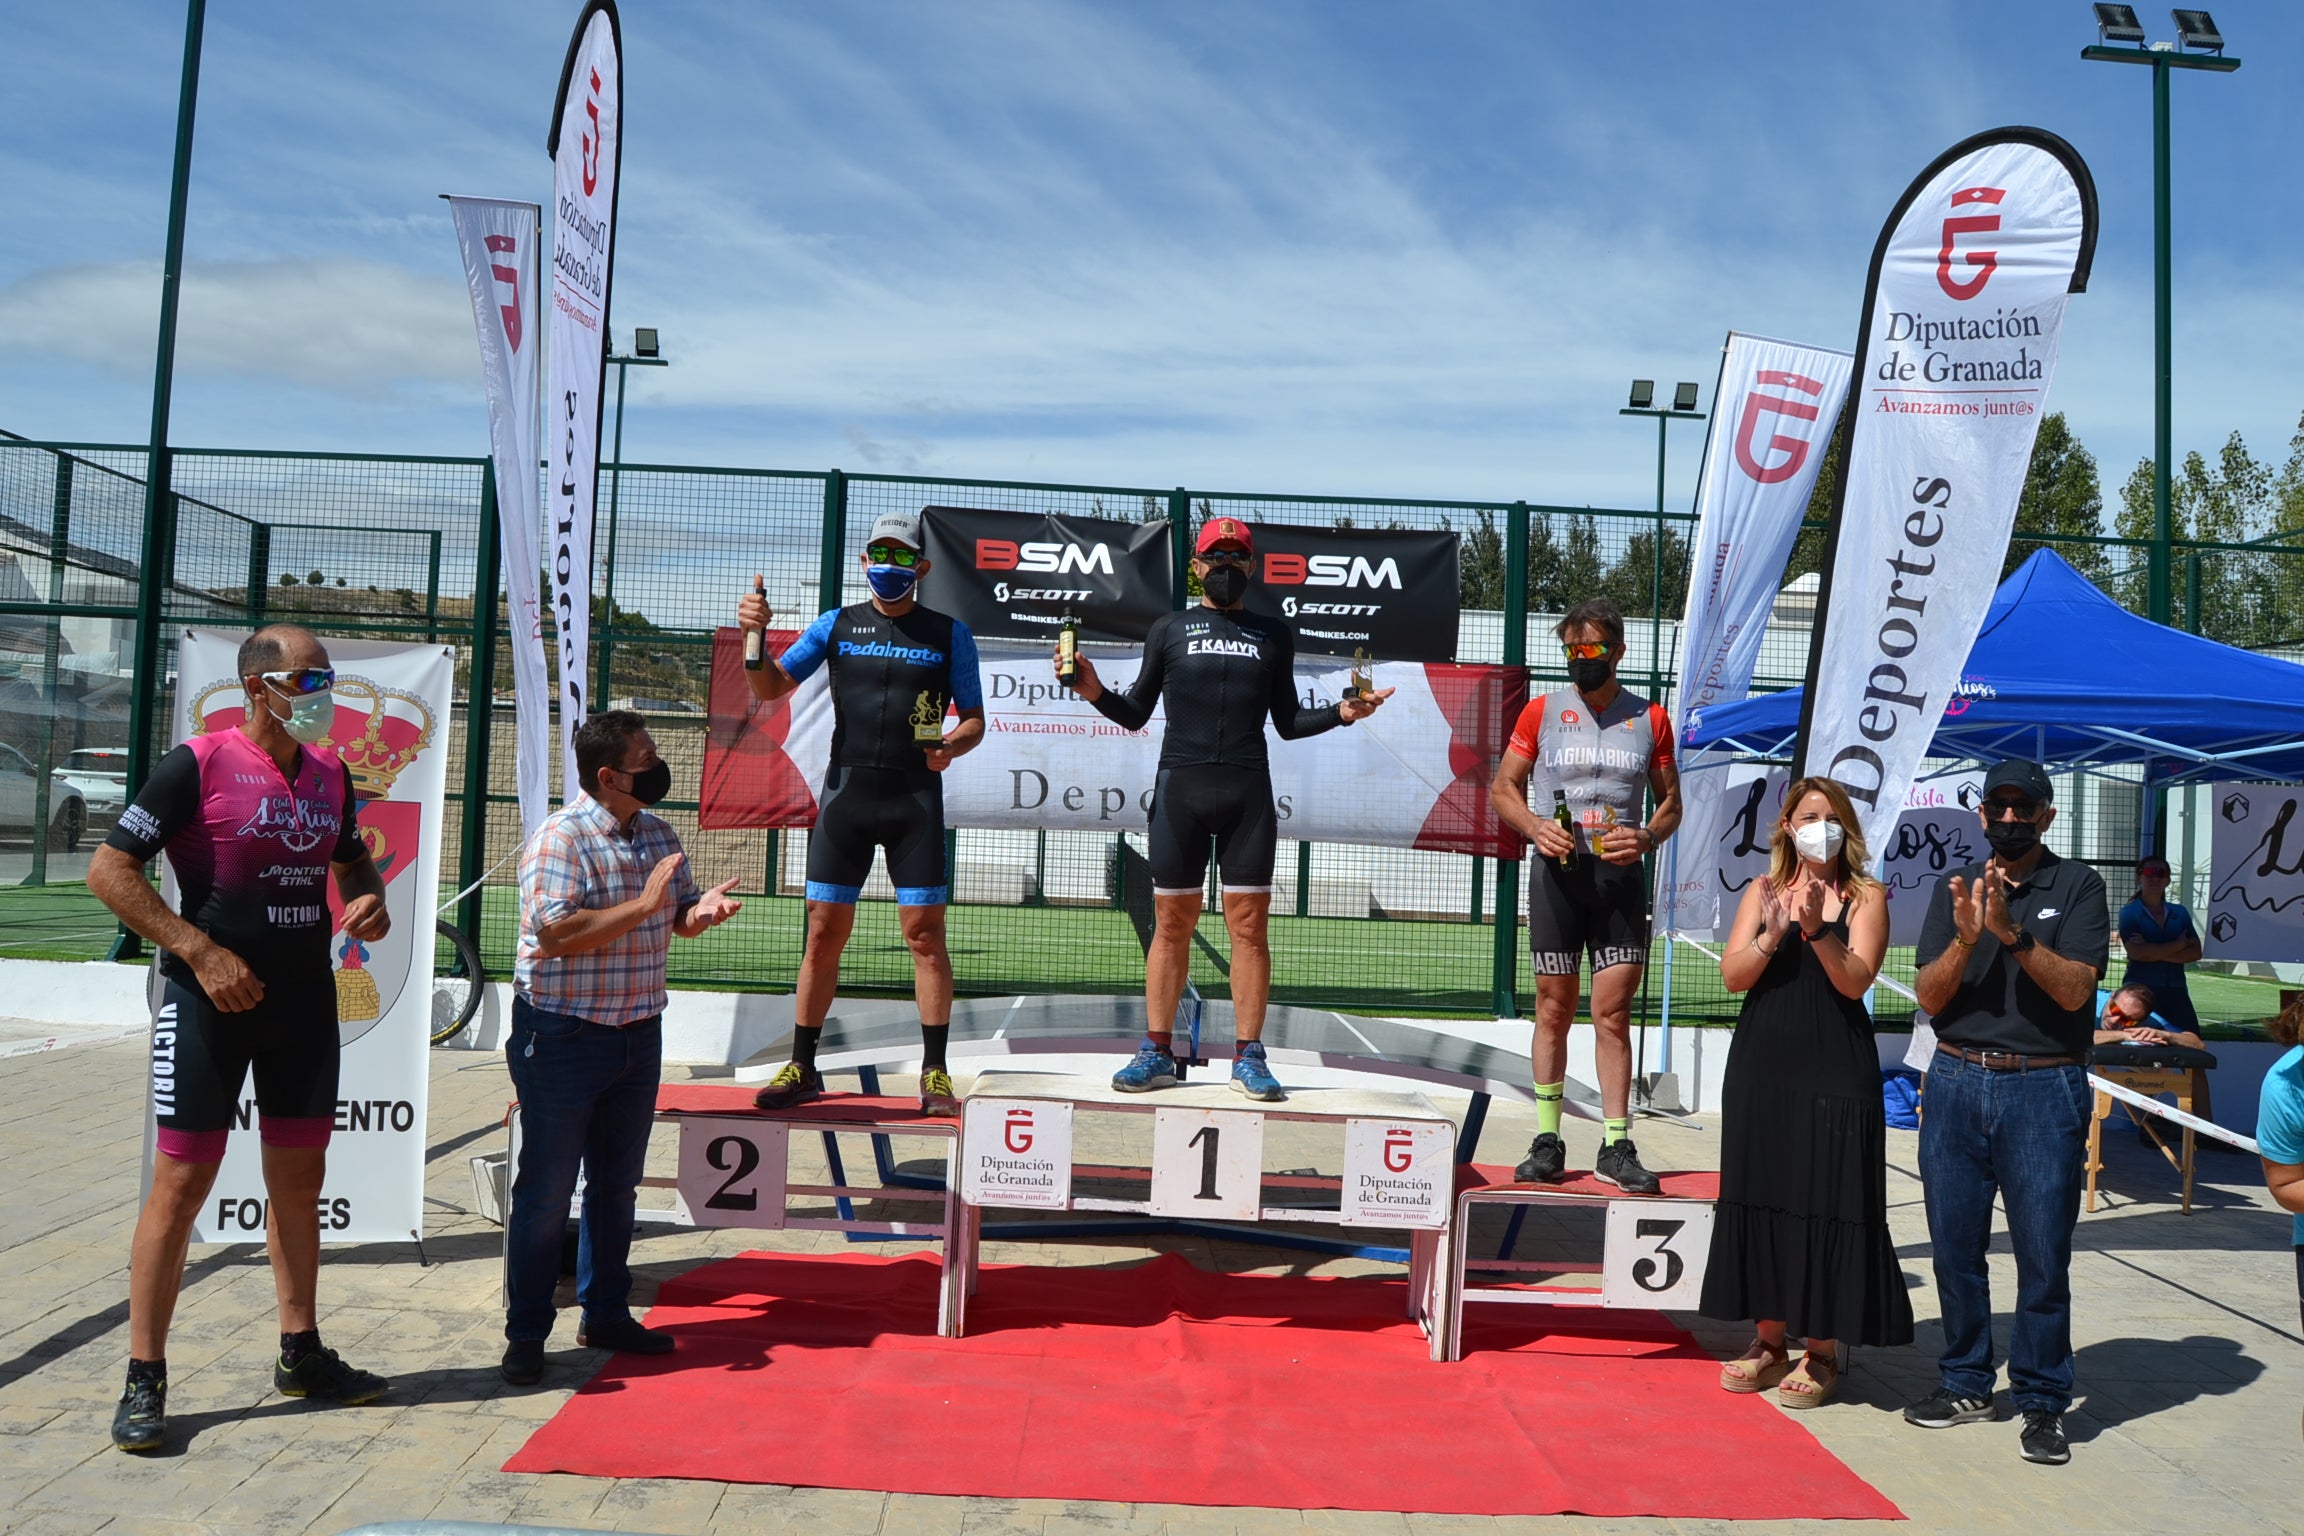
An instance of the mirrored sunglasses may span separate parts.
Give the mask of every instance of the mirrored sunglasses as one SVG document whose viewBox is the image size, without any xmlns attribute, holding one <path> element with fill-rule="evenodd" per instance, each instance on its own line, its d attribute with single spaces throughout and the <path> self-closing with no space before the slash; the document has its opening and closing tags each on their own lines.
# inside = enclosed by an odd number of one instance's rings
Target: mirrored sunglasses
<svg viewBox="0 0 2304 1536">
<path fill-rule="evenodd" d="M 871 564 L 892 565 L 904 568 L 914 567 L 920 558 L 918 551 L 902 546 L 881 544 L 872 544 L 867 547 L 866 554 Z"/>
<path fill-rule="evenodd" d="M 1603 659 L 1609 654 L 1610 646 L 1605 642 L 1564 642 L 1562 648 L 1569 660 L 1588 660 Z"/>
<path fill-rule="evenodd" d="M 331 668 L 316 667 L 290 671 L 275 671 L 258 674 L 265 682 L 280 684 L 289 692 L 300 695 L 314 694 L 332 689 L 335 682 L 335 674 Z"/>
</svg>

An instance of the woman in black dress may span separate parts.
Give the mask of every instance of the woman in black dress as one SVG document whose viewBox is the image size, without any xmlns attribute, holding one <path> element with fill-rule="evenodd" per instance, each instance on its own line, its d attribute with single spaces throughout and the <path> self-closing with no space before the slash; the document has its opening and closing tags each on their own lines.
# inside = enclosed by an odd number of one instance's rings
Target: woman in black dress
<svg viewBox="0 0 2304 1536">
<path fill-rule="evenodd" d="M 1746 994 L 1725 1074 L 1721 1192 L 1699 1311 L 1712 1318 L 1755 1321 L 1755 1340 L 1741 1357 L 1723 1366 L 1722 1387 L 1745 1394 L 1776 1386 L 1780 1403 L 1795 1410 L 1821 1406 L 1836 1389 L 1846 1344 L 1898 1345 L 1913 1339 L 1912 1311 L 1885 1217 L 1885 1113 L 1872 1022 L 1862 1000 L 1877 974 L 1887 943 L 1886 893 L 1873 877 L 1859 822 L 1843 787 L 1818 776 L 1793 782 L 1774 832 L 1769 873 L 1747 886 L 1720 965 L 1727 990 Z M 1807 1341 L 1798 1369 L 1791 1364 L 1787 1333 Z"/>
</svg>

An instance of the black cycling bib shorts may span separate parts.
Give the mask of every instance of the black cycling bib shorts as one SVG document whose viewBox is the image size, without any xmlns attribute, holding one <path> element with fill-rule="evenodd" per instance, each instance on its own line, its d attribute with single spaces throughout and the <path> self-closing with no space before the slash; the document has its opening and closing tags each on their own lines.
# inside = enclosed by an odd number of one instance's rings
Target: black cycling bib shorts
<svg viewBox="0 0 2304 1536">
<path fill-rule="evenodd" d="M 191 982 L 164 975 L 152 1046 L 152 1097 L 159 1151 L 180 1162 L 220 1163 L 238 1116 L 241 1091 L 252 1073 L 261 1142 L 268 1147 L 323 1148 L 329 1144 L 338 1104 L 340 1051 L 334 978 L 322 972 L 308 987 L 289 989 L 276 979 L 255 1009 L 238 1012 L 221 1011 Z"/>
<path fill-rule="evenodd" d="M 1156 896 L 1199 895 L 1213 851 L 1224 893 L 1271 893 L 1276 853 L 1277 821 L 1269 772 L 1203 764 L 1158 770 L 1148 829 L 1148 862 Z"/>
<path fill-rule="evenodd" d="M 807 854 L 806 897 L 813 901 L 853 906 L 859 899 L 877 849 L 886 848 L 889 874 L 899 906 L 944 905 L 949 894 L 940 776 L 927 770 L 894 770 L 834 764 L 828 769 Z"/>
<path fill-rule="evenodd" d="M 1536 856 L 1529 860 L 1528 924 L 1534 974 L 1576 977 L 1588 952 L 1594 972 L 1620 965 L 1644 965 L 1648 961 L 1651 933 L 1645 874 L 1639 862 L 1614 866 L 1589 853 L 1578 853 L 1572 870 L 1563 871 L 1552 859 Z"/>
</svg>

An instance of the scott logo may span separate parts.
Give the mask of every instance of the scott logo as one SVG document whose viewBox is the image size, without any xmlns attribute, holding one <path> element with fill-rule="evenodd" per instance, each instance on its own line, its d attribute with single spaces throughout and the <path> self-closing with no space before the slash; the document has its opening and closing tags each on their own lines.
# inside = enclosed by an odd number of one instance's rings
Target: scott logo
<svg viewBox="0 0 2304 1536">
<path fill-rule="evenodd" d="M 1736 463 L 1759 484 L 1778 484 L 1793 477 L 1803 466 L 1810 444 L 1808 439 L 1773 432 L 1766 452 L 1785 455 L 1780 462 L 1765 466 L 1753 452 L 1753 440 L 1763 415 L 1777 414 L 1812 423 L 1819 419 L 1818 405 L 1760 392 L 1758 386 L 1773 386 L 1797 390 L 1820 398 L 1823 383 L 1785 370 L 1758 370 L 1754 378 L 1755 389 L 1746 396 L 1735 443 Z"/>
<path fill-rule="evenodd" d="M 1951 267 L 1957 238 L 1963 235 L 1990 233 L 2000 230 L 2001 221 L 1997 212 L 1961 217 L 1945 217 L 1942 226 L 1942 238 L 1936 270 L 1938 284 L 1949 297 L 1959 301 L 1971 300 L 1982 292 L 1997 264 L 1997 251 L 1966 251 L 1961 253 L 1968 266 L 1976 270 L 1972 278 L 1955 280 Z M 1949 204 L 1955 209 L 1968 205 L 1998 205 L 2005 196 L 2004 188 L 1972 187 L 1953 192 Z"/>
<path fill-rule="evenodd" d="M 499 306 L 507 347 L 516 354 L 521 347 L 523 314 L 518 285 L 518 271 L 515 266 L 491 262 L 490 271 L 495 280 L 509 290 L 509 298 Z M 513 256 L 517 248 L 516 238 L 506 235 L 487 235 L 484 242 L 489 252 L 508 257 Z"/>
<path fill-rule="evenodd" d="M 1364 556 L 1314 555 L 1275 552 L 1264 555 L 1262 577 L 1267 584 L 1343 587 L 1363 586 L 1403 588 L 1396 560 L 1389 556 L 1372 565 Z"/>
<path fill-rule="evenodd" d="M 589 72 L 589 82 L 586 109 L 590 129 L 581 138 L 581 171 L 584 192 L 588 199 L 596 194 L 601 146 L 599 101 L 598 97 L 601 81 L 597 70 Z"/>
<path fill-rule="evenodd" d="M 1003 1129 L 1003 1145 L 1012 1153 L 1021 1155 L 1030 1151 L 1035 1141 L 1032 1111 L 1023 1109 L 1011 1109 L 1007 1113 Z"/>
<path fill-rule="evenodd" d="M 1405 1173 L 1413 1166 L 1413 1133 L 1405 1128 L 1389 1128 L 1385 1133 L 1381 1154 L 1383 1166 L 1390 1172 Z"/>
<path fill-rule="evenodd" d="M 1013 570 L 1036 573 L 1100 572 L 1108 576 L 1115 574 L 1109 547 L 1102 543 L 1087 546 L 1051 541 L 1014 541 L 979 538 L 975 545 L 975 568 L 982 570 Z"/>
</svg>

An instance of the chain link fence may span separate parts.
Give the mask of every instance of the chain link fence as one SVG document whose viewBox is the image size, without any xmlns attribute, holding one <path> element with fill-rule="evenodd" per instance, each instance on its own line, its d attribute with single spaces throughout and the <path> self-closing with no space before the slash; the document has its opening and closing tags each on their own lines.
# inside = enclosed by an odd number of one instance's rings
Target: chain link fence
<svg viewBox="0 0 2304 1536">
<path fill-rule="evenodd" d="M 516 933 L 517 812 L 511 666 L 500 602 L 476 593 L 488 468 L 483 459 L 181 450 L 171 456 L 176 530 L 158 678 L 132 676 L 144 526 L 146 452 L 135 447 L 0 440 L 0 955 L 101 958 L 116 931 L 82 886 L 87 856 L 117 814 L 134 689 L 173 690 L 173 639 L 184 628 L 295 620 L 330 636 L 426 640 L 456 648 L 442 897 L 481 882 L 452 919 L 476 934 L 492 973 L 509 972 Z M 880 513 L 939 505 L 1162 522 L 1225 514 L 1264 523 L 1451 531 L 1462 536 L 1460 660 L 1528 664 L 1532 692 L 1566 685 L 1551 631 L 1566 606 L 1598 593 L 1627 614 L 1626 685 L 1671 707 L 1688 563 L 1689 515 L 1500 502 L 1428 502 L 675 466 L 607 465 L 601 474 L 592 624 L 594 698 L 646 714 L 680 791 L 700 781 L 712 639 L 757 573 L 782 624 L 866 596 L 858 553 Z M 1518 933 L 1496 934 L 1498 893 L 1517 891 L 1518 868 L 1456 854 L 1282 841 L 1273 903 L 1274 1000 L 1371 1013 L 1491 1013 L 1507 989 L 1525 1012 L 1533 983 Z M 951 838 L 956 897 L 947 924 L 962 992 L 1133 992 L 1142 986 L 1142 951 L 1120 902 L 1121 839 L 1097 833 L 958 830 Z M 693 797 L 662 805 L 706 885 L 734 877 L 747 904 L 739 919 L 672 952 L 675 985 L 788 989 L 805 937 L 806 832 L 700 831 Z M 2304 591 L 2304 551 L 2202 545 L 2178 551 L 2180 623 L 2214 638 L 2273 647 Z M 2140 783 L 2097 775 L 2060 793 L 2059 850 L 2098 864 L 2119 901 L 2148 811 Z M 1731 1021 L 1737 1009 L 1708 960 L 1682 945 L 1667 968 L 1660 944 L 1639 1011 L 1693 1024 Z M 913 969 L 890 903 L 866 901 L 847 955 L 842 984 L 856 992 L 909 993 Z M 1812 576 L 1781 594 L 1761 652 L 1756 689 L 1795 686 L 1805 670 L 1814 599 Z M 2144 546 L 2115 540 L 2053 541 L 2114 598 L 2140 605 Z M 2271 986 L 2203 975 L 2203 1017 L 2253 1020 L 2277 1005 Z M 2178 891 L 2204 895 L 2206 849 L 2181 854 Z M 1224 995 L 1223 973 L 1196 949 L 1193 978 L 1206 994 Z M 494 674 L 473 686 L 473 654 L 487 637 Z M 1894 1022 L 1906 1007 L 1883 989 L 1879 1015 Z M 1888 973 L 1910 978 L 1909 951 L 1892 951 Z M 1517 580 L 1505 567 L 1516 541 L 1527 553 Z M 1206 937 L 1227 948 L 1213 909 Z"/>
</svg>

